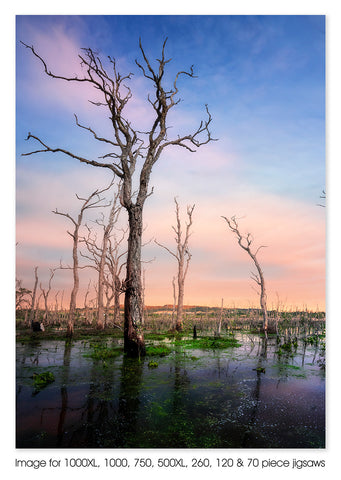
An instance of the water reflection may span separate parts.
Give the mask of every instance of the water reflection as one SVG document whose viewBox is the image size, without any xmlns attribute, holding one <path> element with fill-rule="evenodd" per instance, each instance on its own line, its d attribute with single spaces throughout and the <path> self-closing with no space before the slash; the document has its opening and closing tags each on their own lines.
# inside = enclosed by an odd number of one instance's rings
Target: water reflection
<svg viewBox="0 0 341 480">
<path fill-rule="evenodd" d="M 243 347 L 216 351 L 185 350 L 179 345 L 171 355 L 158 359 L 158 368 L 148 368 L 148 359 L 138 361 L 119 355 L 105 362 L 84 356 L 91 347 L 81 342 L 43 342 L 33 345 L 18 345 L 17 358 L 17 448 L 37 447 L 146 448 L 187 448 L 213 447 L 220 448 L 260 448 L 273 447 L 294 448 L 324 447 L 324 376 L 317 364 L 318 348 L 301 342 L 294 351 L 279 354 L 280 348 L 275 339 L 252 336 L 243 336 Z M 32 374 L 49 369 L 54 373 L 55 381 L 34 395 Z"/>
<path fill-rule="evenodd" d="M 67 340 L 65 343 L 64 353 L 63 360 L 63 368 L 62 372 L 61 379 L 62 384 L 60 389 L 61 397 L 61 406 L 58 424 L 57 431 L 57 447 L 61 447 L 62 443 L 64 431 L 65 418 L 67 413 L 68 405 L 68 397 L 66 384 L 67 384 L 69 376 L 70 363 L 71 355 L 71 341 Z"/>
<path fill-rule="evenodd" d="M 142 378 L 144 366 L 144 358 L 138 361 L 124 356 L 122 361 L 120 381 L 120 387 L 118 405 L 118 410 L 115 425 L 116 423 L 115 436 L 115 446 L 125 447 L 129 443 L 129 439 L 135 435 L 137 427 L 140 407 L 140 393 L 142 385 Z"/>
<path fill-rule="evenodd" d="M 258 358 L 257 365 L 255 369 L 256 375 L 256 380 L 254 389 L 252 393 L 253 403 L 254 405 L 251 412 L 250 420 L 245 431 L 244 437 L 242 441 L 242 447 L 244 448 L 249 447 L 252 442 L 253 430 L 256 421 L 258 408 L 259 407 L 262 376 L 265 372 L 265 368 L 267 356 L 267 347 L 268 337 L 266 336 L 259 340 L 259 347 L 257 356 Z"/>
</svg>

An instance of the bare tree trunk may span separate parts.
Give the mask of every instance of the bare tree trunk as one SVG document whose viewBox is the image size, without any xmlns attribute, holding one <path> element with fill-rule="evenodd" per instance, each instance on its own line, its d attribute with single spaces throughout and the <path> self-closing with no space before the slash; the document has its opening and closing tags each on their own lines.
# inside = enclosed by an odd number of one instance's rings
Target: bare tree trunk
<svg viewBox="0 0 341 480">
<path fill-rule="evenodd" d="M 35 274 L 35 281 L 33 290 L 32 295 L 32 301 L 30 313 L 29 318 L 29 323 L 31 327 L 34 320 L 35 312 L 35 308 L 36 294 L 38 282 L 38 277 L 37 270 L 38 272 L 38 267 L 36 266 L 34 270 Z"/>
<path fill-rule="evenodd" d="M 98 297 L 97 320 L 97 329 L 104 329 L 105 323 L 105 318 L 104 295 L 104 275 L 105 259 L 106 249 L 107 243 L 105 237 L 103 240 L 103 247 L 99 266 L 98 285 Z"/>
<path fill-rule="evenodd" d="M 81 252 L 82 256 L 89 259 L 92 263 L 90 267 L 95 268 L 98 273 L 97 306 L 97 328 L 102 330 L 105 326 L 105 319 L 106 311 L 109 306 L 107 303 L 108 301 L 108 289 L 114 290 L 113 284 L 114 282 L 113 278 L 111 286 L 108 279 L 107 270 L 107 266 L 111 275 L 114 267 L 114 259 L 110 258 L 111 248 L 111 244 L 110 237 L 115 223 L 117 222 L 122 206 L 118 204 L 120 193 L 120 185 L 118 185 L 117 193 L 115 194 L 107 223 L 105 223 L 103 213 L 101 218 L 96 220 L 96 223 L 103 228 L 103 235 L 101 244 L 97 244 L 96 236 L 92 239 L 91 230 L 87 225 L 88 233 L 87 238 L 84 237 L 80 240 L 85 243 L 88 251 L 90 255 L 86 255 Z M 104 294 L 107 298 L 106 307 L 104 300 Z M 107 190 L 112 186 L 112 182 L 107 189 Z"/>
<path fill-rule="evenodd" d="M 41 293 L 38 298 L 37 303 L 36 301 L 36 306 L 34 314 L 34 321 L 37 322 L 39 321 L 40 315 L 40 302 L 42 295 L 42 293 Z"/>
<path fill-rule="evenodd" d="M 147 314 L 145 306 L 145 269 L 143 270 L 142 279 L 142 299 L 143 313 L 143 317 L 142 322 L 143 320 L 142 326 L 144 326 L 145 322 L 145 317 Z"/>
<path fill-rule="evenodd" d="M 120 321 L 120 302 L 121 286 L 121 282 L 119 277 L 115 275 L 114 284 L 114 325 L 119 325 Z"/>
<path fill-rule="evenodd" d="M 172 318 L 172 327 L 173 329 L 175 314 L 177 302 L 176 289 L 175 281 L 176 279 L 174 276 L 172 281 L 173 291 L 173 301 Z"/>
<path fill-rule="evenodd" d="M 257 274 L 251 274 L 251 278 L 259 285 L 260 289 L 259 296 L 260 294 L 260 304 L 262 312 L 263 320 L 263 331 L 267 337 L 268 325 L 267 299 L 265 283 L 263 272 L 259 263 L 256 257 L 256 255 L 261 247 L 259 247 L 255 253 L 251 252 L 250 248 L 246 249 L 254 262 L 257 270 Z"/>
<path fill-rule="evenodd" d="M 73 235 L 73 247 L 72 251 L 73 265 L 73 287 L 71 292 L 69 313 L 67 327 L 67 337 L 72 337 L 74 332 L 74 325 L 76 308 L 76 304 L 77 296 L 79 288 L 79 269 L 78 252 L 79 230 L 80 223 L 75 226 L 75 229 Z"/>
<path fill-rule="evenodd" d="M 143 59 L 142 63 L 135 61 L 145 79 L 152 83 L 153 91 L 153 98 L 148 94 L 148 102 L 153 112 L 153 118 L 149 130 L 145 132 L 135 128 L 130 120 L 125 117 L 125 107 L 133 95 L 127 83 L 133 74 L 123 75 L 118 72 L 115 59 L 109 56 L 108 60 L 112 67 L 109 75 L 99 56 L 90 48 L 83 49 L 79 59 L 84 67 L 84 77 L 80 79 L 76 76 L 70 77 L 53 74 L 41 56 L 30 46 L 23 43 L 40 61 L 47 76 L 57 79 L 62 79 L 68 82 L 86 82 L 102 95 L 102 101 L 94 104 L 107 107 L 113 127 L 112 135 L 108 138 L 98 135 L 93 128 L 81 125 L 76 116 L 76 125 L 87 131 L 97 140 L 112 150 L 99 157 L 102 161 L 89 159 L 71 152 L 63 148 L 51 148 L 38 137 L 29 133 L 27 139 L 33 139 L 41 145 L 41 149 L 22 154 L 29 155 L 40 152 L 61 153 L 86 164 L 111 170 L 122 182 L 123 193 L 120 202 L 128 212 L 130 232 L 128 242 L 128 252 L 125 300 L 125 320 L 124 335 L 126 352 L 132 355 L 141 355 L 144 351 L 144 341 L 141 327 L 143 323 L 143 315 L 141 273 L 141 246 L 143 205 L 146 199 L 152 192 L 148 193 L 150 176 L 153 166 L 159 159 L 164 149 L 176 145 L 193 152 L 199 147 L 208 143 L 212 140 L 209 128 L 211 121 L 211 116 L 206 105 L 207 120 L 200 122 L 198 127 L 192 134 L 178 135 L 172 139 L 168 135 L 167 120 L 169 111 L 179 103 L 178 92 L 178 79 L 183 76 L 194 77 L 193 68 L 188 72 L 179 70 L 174 78 L 171 86 L 164 86 L 165 78 L 165 70 L 170 60 L 165 58 L 165 41 L 163 45 L 157 68 L 153 67 L 146 56 L 140 40 L 139 46 Z M 133 199 L 132 182 L 136 175 L 136 166 L 140 161 L 141 167 L 135 202 Z"/>
<path fill-rule="evenodd" d="M 188 246 L 190 234 L 190 228 L 193 222 L 192 216 L 195 205 L 191 206 L 187 206 L 188 223 L 186 225 L 185 235 L 183 239 L 179 207 L 177 200 L 174 198 L 176 209 L 176 227 L 172 227 L 176 235 L 175 239 L 177 245 L 176 252 L 174 252 L 165 246 L 155 240 L 155 243 L 163 248 L 176 258 L 178 264 L 177 285 L 178 283 L 177 300 L 176 330 L 180 332 L 183 328 L 183 313 L 184 291 L 185 280 L 192 255 L 190 254 Z"/>
<path fill-rule="evenodd" d="M 180 258 L 180 261 L 178 265 L 178 298 L 177 307 L 176 330 L 180 332 L 183 328 L 183 314 L 184 292 L 184 280 L 185 282 L 184 273 L 184 258 Z"/>
<path fill-rule="evenodd" d="M 103 329 L 105 325 L 105 320 L 104 316 L 105 312 L 104 301 L 104 292 L 105 274 L 106 258 L 108 250 L 109 243 L 109 239 L 115 223 L 116 223 L 122 207 L 117 204 L 120 194 L 120 186 L 119 184 L 117 192 L 114 198 L 107 225 L 102 224 L 104 229 L 103 234 L 103 238 L 99 266 L 98 291 L 98 309 L 97 328 Z"/>
<path fill-rule="evenodd" d="M 251 278 L 257 283 L 260 288 L 260 304 L 262 312 L 263 318 L 263 331 L 267 337 L 268 325 L 267 300 L 266 292 L 265 283 L 263 272 L 259 263 L 257 259 L 257 254 L 261 248 L 264 248 L 264 246 L 259 246 L 255 253 L 251 251 L 251 246 L 253 242 L 253 237 L 249 232 L 246 236 L 242 236 L 239 230 L 238 224 L 235 215 L 229 219 L 223 216 L 227 223 L 231 231 L 236 234 L 238 240 L 238 244 L 247 252 L 252 259 L 255 265 L 257 270 L 257 274 L 251 273 Z"/>
<path fill-rule="evenodd" d="M 221 306 L 220 315 L 219 319 L 218 330 L 218 336 L 222 335 L 221 334 L 222 319 L 223 315 L 223 308 L 224 300 L 222 297 Z"/>
<path fill-rule="evenodd" d="M 49 324 L 50 317 L 49 319 L 50 315 L 48 304 L 48 297 L 50 293 L 51 289 L 51 283 L 54 276 L 54 270 L 52 269 L 50 269 L 50 277 L 47 290 L 44 289 L 40 283 L 40 289 L 41 289 L 44 300 L 45 308 L 44 318 L 47 324 L 48 322 Z"/>
<path fill-rule="evenodd" d="M 74 327 L 76 308 L 77 297 L 80 283 L 79 278 L 79 262 L 78 255 L 79 231 L 82 224 L 84 212 L 88 209 L 102 207 L 101 203 L 103 200 L 100 196 L 100 194 L 109 189 L 112 184 L 110 186 L 102 190 L 96 190 L 87 198 L 81 198 L 76 194 L 77 199 L 83 201 L 81 209 L 76 220 L 67 213 L 59 212 L 56 208 L 53 213 L 67 217 L 74 225 L 73 233 L 66 231 L 72 237 L 73 241 L 72 255 L 73 261 L 72 272 L 73 270 L 73 287 L 71 293 L 67 329 L 66 337 L 72 337 L 74 331 Z M 71 267 L 64 267 L 60 266 L 59 268 L 64 269 L 64 268 L 68 269 Z"/>
<path fill-rule="evenodd" d="M 85 316 L 86 323 L 89 324 L 91 323 L 89 317 L 90 317 L 89 312 L 89 307 L 87 301 L 87 300 L 89 293 L 91 281 L 91 279 L 88 284 L 87 290 L 84 298 L 84 302 Z"/>
<path fill-rule="evenodd" d="M 141 270 L 141 249 L 142 227 L 142 207 L 132 205 L 128 212 L 129 228 L 127 266 L 127 271 L 125 283 L 125 300 L 124 339 L 124 350 L 130 356 L 140 356 L 145 354 L 144 336 L 141 328 L 143 324 L 143 308 L 142 293 Z"/>
</svg>

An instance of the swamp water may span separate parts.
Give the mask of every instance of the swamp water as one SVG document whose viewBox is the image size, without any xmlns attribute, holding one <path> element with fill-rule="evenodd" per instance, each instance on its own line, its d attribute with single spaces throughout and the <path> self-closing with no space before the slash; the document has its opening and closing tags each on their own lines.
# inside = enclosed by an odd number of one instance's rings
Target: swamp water
<svg viewBox="0 0 341 480">
<path fill-rule="evenodd" d="M 321 365 L 323 353 L 319 346 L 300 341 L 289 351 L 279 347 L 275 338 L 264 339 L 257 335 L 235 334 L 240 346 L 221 349 L 206 349 L 189 347 L 183 342 L 167 343 L 173 350 L 166 356 L 148 356 L 140 361 L 127 358 L 123 355 L 117 339 L 107 340 L 107 346 L 113 354 L 105 358 L 98 355 L 98 348 L 90 341 L 39 341 L 28 343 L 17 343 L 16 419 L 18 448 L 262 448 L 323 448 L 325 444 L 325 375 Z M 35 379 L 40 373 L 52 372 L 54 381 L 43 385 L 36 384 Z"/>
</svg>

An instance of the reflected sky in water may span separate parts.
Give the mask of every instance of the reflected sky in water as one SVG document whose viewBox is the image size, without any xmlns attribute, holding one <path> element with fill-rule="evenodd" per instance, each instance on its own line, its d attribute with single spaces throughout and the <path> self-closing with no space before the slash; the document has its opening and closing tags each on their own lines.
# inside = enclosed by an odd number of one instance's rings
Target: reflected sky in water
<svg viewBox="0 0 341 480">
<path fill-rule="evenodd" d="M 29 344 L 17 344 L 17 448 L 24 448 L 223 448 L 323 448 L 325 440 L 325 383 L 324 372 L 320 367 L 323 354 L 319 348 L 299 342 L 296 350 L 279 355 L 275 337 L 266 341 L 255 335 L 240 334 L 238 338 L 243 345 L 239 348 L 211 351 L 187 349 L 178 344 L 169 356 L 151 358 L 159 364 L 154 369 L 149 366 L 150 357 L 139 361 L 126 358 L 120 353 L 111 359 L 96 360 L 87 356 L 92 350 L 89 342 L 42 341 Z M 40 390 L 35 389 L 32 376 L 48 370 L 54 373 L 55 381 Z M 108 340 L 115 344 L 118 340 Z"/>
</svg>

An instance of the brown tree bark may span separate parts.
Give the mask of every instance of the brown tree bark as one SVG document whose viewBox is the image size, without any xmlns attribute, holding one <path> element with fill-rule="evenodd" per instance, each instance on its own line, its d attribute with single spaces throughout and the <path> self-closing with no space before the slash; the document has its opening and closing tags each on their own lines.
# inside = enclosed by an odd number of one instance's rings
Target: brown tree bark
<svg viewBox="0 0 341 480">
<path fill-rule="evenodd" d="M 129 226 L 127 266 L 125 285 L 125 294 L 124 311 L 125 315 L 124 330 L 124 350 L 130 356 L 140 356 L 145 354 L 145 347 L 144 338 L 142 330 L 143 318 L 143 303 L 142 290 L 141 267 L 141 249 L 142 227 L 142 208 L 134 206 L 128 210 Z"/>
</svg>

